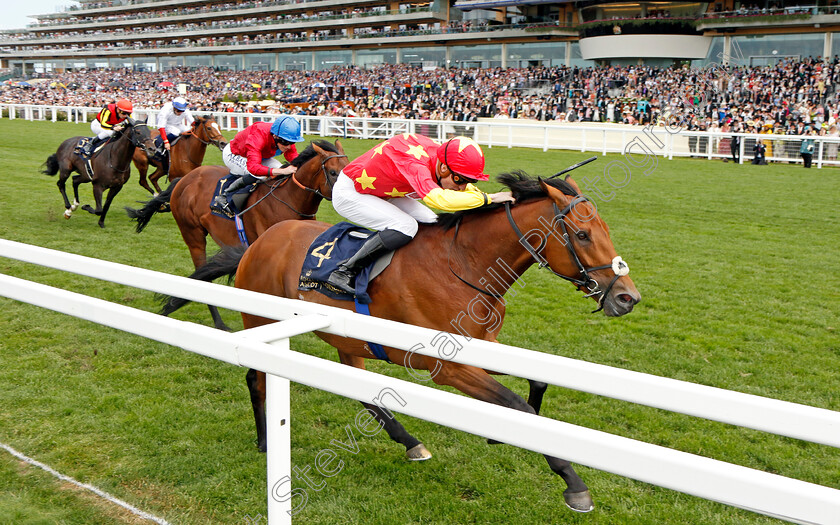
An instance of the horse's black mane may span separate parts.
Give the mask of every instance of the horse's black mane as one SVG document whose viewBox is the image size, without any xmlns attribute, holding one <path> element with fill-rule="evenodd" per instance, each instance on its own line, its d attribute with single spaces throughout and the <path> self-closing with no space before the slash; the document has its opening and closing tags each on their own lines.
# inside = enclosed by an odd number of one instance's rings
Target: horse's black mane
<svg viewBox="0 0 840 525">
<path fill-rule="evenodd" d="M 547 196 L 539 184 L 539 179 L 531 177 L 520 169 L 499 175 L 496 179 L 511 191 L 517 203 Z M 464 216 L 473 214 L 482 213 L 500 208 L 504 204 L 491 204 L 475 209 L 450 213 L 440 214 L 435 224 L 440 227 L 448 229 L 456 225 Z M 554 179 L 542 179 L 546 184 L 559 190 L 566 195 L 573 196 L 577 195 L 577 191 L 563 179 L 556 178 Z"/>
<path fill-rule="evenodd" d="M 322 149 L 332 153 L 339 153 L 335 145 L 329 141 L 321 140 L 314 140 L 293 160 L 289 163 L 299 168 L 318 154 L 312 146 L 316 145 Z"/>
</svg>

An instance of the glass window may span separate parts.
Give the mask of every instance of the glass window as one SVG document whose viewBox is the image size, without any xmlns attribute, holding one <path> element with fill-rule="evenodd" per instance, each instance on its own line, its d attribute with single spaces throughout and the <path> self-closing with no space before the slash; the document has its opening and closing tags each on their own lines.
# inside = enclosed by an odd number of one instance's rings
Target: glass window
<svg viewBox="0 0 840 525">
<path fill-rule="evenodd" d="M 327 70 L 336 67 L 342 67 L 352 65 L 352 51 L 348 50 L 338 50 L 334 51 L 316 51 L 314 54 L 314 70 Z"/>
<path fill-rule="evenodd" d="M 312 52 L 301 52 L 299 53 L 281 53 L 278 57 L 279 61 L 278 70 L 312 70 Z"/>
<path fill-rule="evenodd" d="M 832 33 L 831 57 L 826 58 L 832 58 L 836 56 L 840 56 L 840 33 Z"/>
<path fill-rule="evenodd" d="M 356 65 L 362 67 L 383 64 L 396 64 L 397 53 L 395 49 L 386 49 L 379 48 L 375 49 L 361 49 L 356 52 Z"/>
<path fill-rule="evenodd" d="M 453 46 L 450 53 L 451 59 L 450 67 L 467 68 L 478 68 L 501 67 L 501 44 L 491 44 L 489 45 L 459 46 Z"/>
<path fill-rule="evenodd" d="M 241 62 L 242 64 L 242 59 L 241 55 L 220 55 L 215 57 L 215 67 L 224 70 L 238 71 L 242 69 Z"/>
<path fill-rule="evenodd" d="M 586 67 L 597 67 L 597 62 L 593 60 L 584 60 L 581 53 L 580 48 L 579 42 L 570 42 L 571 50 L 570 54 L 571 54 L 569 66 L 572 67 L 576 66 L 585 68 Z"/>
<path fill-rule="evenodd" d="M 773 64 L 785 59 L 796 59 L 823 56 L 825 33 L 810 33 L 803 34 L 751 35 L 731 37 L 730 64 L 745 66 L 759 66 Z"/>
<path fill-rule="evenodd" d="M 275 69 L 276 55 L 272 53 L 267 53 L 265 54 L 248 54 L 244 55 L 244 69 L 251 71 L 269 71 Z"/>
<path fill-rule="evenodd" d="M 401 63 L 412 65 L 419 67 L 425 66 L 446 67 L 446 50 L 443 48 L 429 47 L 422 48 L 406 48 L 402 50 Z"/>
<path fill-rule="evenodd" d="M 212 65 L 212 57 L 208 55 L 199 55 L 197 56 L 188 56 L 184 57 L 184 63 L 186 67 L 208 67 Z"/>
<path fill-rule="evenodd" d="M 115 69 L 123 68 L 127 68 L 132 69 L 132 58 L 111 58 L 109 60 L 110 68 Z"/>
<path fill-rule="evenodd" d="M 521 67 L 523 68 L 531 66 L 561 66 L 565 65 L 566 42 L 550 42 L 548 43 L 533 43 L 511 44 L 507 44 L 507 67 Z"/>
<path fill-rule="evenodd" d="M 160 65 L 161 71 L 166 71 L 170 69 L 181 67 L 183 66 L 183 57 L 177 56 L 179 57 L 160 57 Z"/>
<path fill-rule="evenodd" d="M 157 72 L 157 64 L 155 60 L 149 59 L 137 59 L 135 66 L 135 70 L 139 72 Z"/>
<path fill-rule="evenodd" d="M 691 60 L 691 67 L 702 68 L 707 66 L 711 63 L 721 64 L 723 61 L 722 56 L 724 48 L 724 37 L 717 36 L 719 37 L 712 37 L 712 41 L 710 45 L 705 59 Z M 734 57 L 730 57 L 730 66 L 736 67 L 740 64 L 735 62 Z"/>
</svg>

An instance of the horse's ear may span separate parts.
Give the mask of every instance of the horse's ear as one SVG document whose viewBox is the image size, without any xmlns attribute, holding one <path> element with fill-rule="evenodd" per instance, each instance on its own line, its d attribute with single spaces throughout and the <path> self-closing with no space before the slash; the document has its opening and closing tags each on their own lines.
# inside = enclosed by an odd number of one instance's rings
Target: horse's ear
<svg viewBox="0 0 840 525">
<path fill-rule="evenodd" d="M 316 153 L 320 156 L 327 156 L 328 154 L 324 149 L 318 146 L 315 142 L 310 142 L 311 146 Z"/>
<path fill-rule="evenodd" d="M 581 190 L 580 189 L 576 183 L 571 177 L 570 175 L 566 175 L 563 180 L 568 183 L 576 192 L 577 194 L 581 194 Z"/>
<path fill-rule="evenodd" d="M 345 150 L 344 152 L 343 146 L 340 140 L 336 138 L 335 143 L 335 145 L 337 150 L 339 154 L 344 155 L 345 155 Z"/>
</svg>

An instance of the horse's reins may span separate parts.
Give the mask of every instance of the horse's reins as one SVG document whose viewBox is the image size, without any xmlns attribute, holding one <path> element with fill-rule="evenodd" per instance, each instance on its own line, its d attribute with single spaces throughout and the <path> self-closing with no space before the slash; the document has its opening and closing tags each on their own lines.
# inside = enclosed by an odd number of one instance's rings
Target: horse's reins
<svg viewBox="0 0 840 525">
<path fill-rule="evenodd" d="M 114 167 L 112 157 L 113 159 L 113 147 L 109 150 L 108 157 L 108 162 L 109 168 L 115 172 L 119 172 L 122 173 L 130 170 L 131 162 L 130 157 L 125 169 L 119 169 Z M 145 123 L 137 122 L 134 124 L 130 125 L 132 132 L 128 139 L 130 143 L 136 147 L 143 147 L 142 145 L 135 142 L 134 139 L 134 131 L 137 126 L 149 126 Z M 115 142 L 113 136 L 110 136 L 103 147 L 113 142 Z M 124 129 L 119 132 L 122 135 L 126 135 Z M 91 160 L 99 155 L 98 154 L 91 156 Z M 92 174 L 89 173 L 90 180 L 92 181 Z"/>
<path fill-rule="evenodd" d="M 203 126 L 193 126 L 194 129 L 190 131 L 188 136 L 194 137 L 198 141 L 206 146 L 212 144 L 219 148 L 221 152 L 224 149 L 221 145 L 219 141 L 213 140 L 208 138 L 207 142 L 196 134 L 195 129 Z M 199 167 L 202 163 L 202 161 L 197 162 L 190 156 L 190 152 L 188 149 L 186 153 L 187 161 Z M 202 120 L 202 122 L 207 122 L 211 120 Z M 186 136 L 182 135 L 181 140 Z"/>
<path fill-rule="evenodd" d="M 583 297 L 590 297 L 600 294 L 599 307 L 591 313 L 599 312 L 604 306 L 604 301 L 618 278 L 629 273 L 629 268 L 620 256 L 616 256 L 609 264 L 587 268 L 582 264 L 569 235 L 565 222 L 565 218 L 575 205 L 589 200 L 584 196 L 578 195 L 561 211 L 555 203 L 551 203 L 555 212 L 553 224 L 559 221 L 563 233 L 562 238 L 583 279 L 563 275 L 553 270 L 539 253 L 544 249 L 547 243 L 547 236 L 542 237 L 539 246 L 535 247 L 525 240 L 525 236 L 514 220 L 509 202 L 504 202 L 507 218 L 512 228 L 519 239 L 520 244 L 529 252 L 540 268 L 547 268 L 555 275 L 574 284 L 580 289 L 590 292 Z M 461 222 L 459 220 L 456 225 L 451 245 L 448 263 L 450 270 L 458 279 L 472 288 L 486 295 L 496 298 L 500 298 L 504 295 L 482 289 L 465 280 L 455 272 L 451 265 L 451 255 Z M 612 269 L 615 274 L 606 289 L 601 291 L 599 284 L 589 273 L 606 269 Z"/>
<path fill-rule="evenodd" d="M 332 189 L 334 182 L 331 182 L 326 169 L 326 163 L 333 158 L 347 158 L 347 155 L 337 154 L 329 156 L 322 160 L 321 164 L 321 168 L 328 186 Z M 331 198 L 327 197 L 321 193 L 319 189 L 315 188 L 315 189 L 308 187 L 299 182 L 295 176 L 295 174 L 292 174 L 291 178 L 296 185 L 302 189 L 313 193 L 325 200 L 331 201 Z"/>
</svg>

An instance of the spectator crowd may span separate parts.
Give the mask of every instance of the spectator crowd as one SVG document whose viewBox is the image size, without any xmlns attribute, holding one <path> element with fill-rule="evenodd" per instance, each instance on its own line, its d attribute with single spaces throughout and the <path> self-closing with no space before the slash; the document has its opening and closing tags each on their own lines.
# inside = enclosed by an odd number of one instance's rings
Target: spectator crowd
<svg viewBox="0 0 840 525">
<path fill-rule="evenodd" d="M 122 97 L 130 98 L 138 108 L 157 108 L 174 97 L 176 85 L 186 85 L 186 97 L 195 109 L 213 111 L 247 111 L 342 116 L 470 121 L 480 118 L 532 119 L 542 121 L 680 125 L 692 130 L 801 134 L 809 127 L 820 134 L 836 133 L 836 124 L 840 117 L 837 90 L 840 85 L 840 58 L 785 60 L 771 66 L 758 67 L 734 66 L 726 68 L 665 68 L 642 66 L 427 69 L 404 65 L 381 65 L 369 68 L 343 67 L 320 71 L 224 71 L 211 68 L 173 69 L 162 72 L 139 72 L 128 69 L 75 71 L 29 79 L 23 87 L 14 81 L 0 86 L 0 102 L 98 107 Z"/>
</svg>

